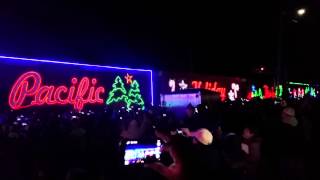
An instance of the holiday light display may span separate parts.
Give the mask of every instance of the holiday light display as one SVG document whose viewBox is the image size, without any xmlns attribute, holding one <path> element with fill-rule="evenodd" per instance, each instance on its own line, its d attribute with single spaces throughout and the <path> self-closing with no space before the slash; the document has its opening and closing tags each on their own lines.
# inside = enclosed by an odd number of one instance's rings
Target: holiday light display
<svg viewBox="0 0 320 180">
<path fill-rule="evenodd" d="M 183 79 L 179 84 L 180 89 L 183 90 L 188 88 L 188 84 L 185 83 Z"/>
<path fill-rule="evenodd" d="M 262 89 L 260 88 L 256 89 L 256 88 L 253 84 L 251 87 L 251 90 L 248 94 L 247 99 L 251 100 L 249 99 L 260 97 L 258 98 L 263 99 Z"/>
<path fill-rule="evenodd" d="M 127 92 L 124 86 L 124 84 L 121 79 L 120 76 L 117 76 L 112 86 L 113 88 L 109 93 L 108 100 L 107 98 L 106 104 L 109 105 L 113 103 L 125 102 L 123 103 L 127 104 L 128 99 Z"/>
<path fill-rule="evenodd" d="M 227 98 L 231 99 L 235 98 L 235 99 L 239 98 L 240 85 L 237 83 L 240 82 L 240 78 L 236 78 L 217 76 L 201 76 L 193 74 L 175 74 L 173 75 L 171 74 L 168 76 L 163 75 L 163 77 L 169 78 L 165 81 L 164 82 L 169 84 L 164 87 L 165 88 L 160 88 L 162 93 L 175 92 L 179 90 L 192 89 L 202 89 L 211 91 L 216 92 L 220 94 L 220 100 L 224 102 Z M 205 79 L 203 80 L 200 79 Z"/>
<path fill-rule="evenodd" d="M 276 86 L 275 94 L 277 98 L 284 96 L 283 95 L 283 86 L 281 85 L 277 85 L 279 86 Z"/>
<path fill-rule="evenodd" d="M 263 86 L 264 92 L 264 97 L 262 98 L 267 99 L 272 98 L 276 98 L 276 95 L 273 87 L 270 88 L 266 85 Z"/>
<path fill-rule="evenodd" d="M 115 103 L 121 103 L 126 106 L 129 111 L 132 105 L 136 105 L 142 108 L 143 109 L 145 108 L 145 104 L 143 99 L 140 93 L 140 88 L 138 82 L 135 80 L 133 80 L 130 86 L 130 89 L 128 93 L 126 89 L 125 90 L 124 84 L 120 76 L 117 76 L 115 79 L 113 86 L 112 84 L 113 89 L 109 92 L 108 100 L 107 98 L 106 104 L 109 105 Z M 132 76 L 131 79 L 132 80 Z"/>
<path fill-rule="evenodd" d="M 305 86 L 309 86 L 311 85 L 306 83 L 292 82 L 287 83 L 290 85 L 296 85 Z"/>
<path fill-rule="evenodd" d="M 169 79 L 169 83 L 168 84 L 170 88 L 171 93 L 172 92 L 175 92 L 176 90 L 176 81 L 173 79 Z M 186 89 L 188 88 L 188 84 L 184 82 L 186 81 L 182 80 L 180 81 L 182 82 L 178 83 L 178 85 L 181 91 L 182 90 Z"/>
<path fill-rule="evenodd" d="M 131 84 L 132 82 L 132 80 L 133 76 L 128 74 L 128 72 L 126 76 L 125 75 L 126 82 L 127 84 Z"/>
<path fill-rule="evenodd" d="M 251 88 L 251 92 L 250 90 L 247 96 L 247 100 L 248 98 L 249 100 L 254 98 L 267 99 L 271 99 L 278 98 L 282 97 L 283 93 L 283 89 L 282 85 L 276 86 L 276 88 L 272 87 L 270 87 L 267 85 L 263 85 L 263 88 L 259 88 L 257 89 L 255 85 L 252 85 Z"/>
<path fill-rule="evenodd" d="M 192 81 L 192 87 L 196 89 L 200 89 L 200 88 L 216 92 L 220 93 L 220 97 L 222 101 L 224 101 L 226 97 L 226 88 L 222 87 L 220 87 L 218 86 L 218 82 L 211 82 L 205 81 L 207 82 L 197 81 Z"/>
<path fill-rule="evenodd" d="M 233 83 L 231 85 L 231 89 L 228 94 L 228 96 L 231 101 L 235 101 L 238 97 L 238 92 L 240 88 L 239 89 L 239 84 Z"/>
<path fill-rule="evenodd" d="M 310 94 L 312 97 L 316 97 L 317 96 L 315 88 L 311 88 L 310 93 Z"/>
<path fill-rule="evenodd" d="M 314 86 L 313 88 L 310 84 L 297 82 L 288 82 L 288 84 L 292 87 L 290 87 L 287 89 L 289 93 L 292 98 L 298 98 L 298 99 L 302 98 L 307 95 L 311 96 L 312 97 L 317 97 L 317 93 L 318 94 Z"/>
<path fill-rule="evenodd" d="M 48 86 L 47 85 L 43 85 L 41 76 L 38 72 L 30 71 L 21 75 L 16 81 L 11 89 L 9 96 L 9 105 L 12 109 L 17 110 L 34 106 L 49 105 L 64 105 L 69 104 L 73 105 L 75 110 L 82 110 L 85 104 L 93 104 L 97 103 L 99 104 L 103 103 L 103 99 L 100 97 L 105 91 L 104 87 L 95 87 L 97 83 L 97 79 L 92 78 L 90 84 L 90 78 L 86 77 L 83 77 L 78 84 L 78 78 L 72 78 L 72 84 L 70 88 L 62 85 L 57 87 L 52 85 Z"/>
<path fill-rule="evenodd" d="M 175 80 L 171 79 L 169 81 L 169 86 L 171 90 L 171 92 L 175 92 L 176 86 L 175 88 L 176 84 L 175 86 Z"/>
<path fill-rule="evenodd" d="M 317 97 L 317 93 L 315 88 L 314 87 L 306 86 L 307 87 L 302 87 L 288 88 L 288 91 L 291 97 L 294 98 L 302 98 L 307 95 L 310 95 L 312 97 Z"/>
<path fill-rule="evenodd" d="M 144 100 L 143 100 L 141 95 L 140 92 L 140 88 L 138 82 L 136 80 L 132 80 L 134 81 L 131 83 L 130 89 L 128 95 L 128 99 L 126 103 L 127 103 L 127 108 L 129 109 L 132 105 L 136 105 L 142 108 L 142 111 L 145 107 L 144 104 Z"/>
<path fill-rule="evenodd" d="M 231 89 L 228 93 L 228 96 L 229 100 L 234 101 L 236 100 L 235 95 L 235 94 Z"/>
<path fill-rule="evenodd" d="M 143 103 L 153 104 L 153 84 L 152 71 L 143 69 L 134 69 L 130 68 L 94 65 L 80 63 L 26 58 L 14 57 L 0 56 L 0 81 L 1 79 L 0 93 L 4 95 L 1 99 L 1 109 L 6 111 L 30 108 L 31 110 L 35 107 L 43 106 L 41 108 L 49 109 L 53 106 L 71 106 L 75 110 L 80 111 L 87 107 L 94 108 L 103 107 L 104 102 L 113 104 L 117 101 L 128 99 L 124 103 L 126 107 L 129 99 L 129 88 L 132 84 L 134 80 L 133 78 L 142 85 L 139 89 Z M 119 89 L 114 93 L 113 98 L 110 92 L 114 89 L 110 87 L 115 81 L 117 74 L 124 83 L 125 92 L 123 93 L 123 89 L 117 84 Z M 136 95 L 132 94 L 131 105 L 140 99 L 135 100 Z"/>
</svg>

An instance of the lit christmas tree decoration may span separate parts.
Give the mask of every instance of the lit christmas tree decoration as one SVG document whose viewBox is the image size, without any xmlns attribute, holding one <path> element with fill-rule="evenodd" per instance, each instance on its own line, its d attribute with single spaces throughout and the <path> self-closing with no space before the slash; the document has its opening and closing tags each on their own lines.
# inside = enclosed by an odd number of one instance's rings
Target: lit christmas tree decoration
<svg viewBox="0 0 320 180">
<path fill-rule="evenodd" d="M 106 104 L 109 105 L 113 103 L 117 103 L 123 101 L 125 103 L 126 103 L 128 98 L 126 94 L 127 94 L 127 92 L 124 86 L 124 84 L 121 79 L 120 76 L 117 76 L 112 86 L 113 88 L 109 93 L 108 100 L 107 98 Z"/>
<path fill-rule="evenodd" d="M 132 105 L 137 105 L 142 108 L 143 111 L 145 108 L 145 104 L 140 93 L 140 88 L 138 82 L 135 80 L 134 80 L 131 85 L 130 88 L 128 95 L 127 105 L 127 109 L 130 109 Z"/>
</svg>

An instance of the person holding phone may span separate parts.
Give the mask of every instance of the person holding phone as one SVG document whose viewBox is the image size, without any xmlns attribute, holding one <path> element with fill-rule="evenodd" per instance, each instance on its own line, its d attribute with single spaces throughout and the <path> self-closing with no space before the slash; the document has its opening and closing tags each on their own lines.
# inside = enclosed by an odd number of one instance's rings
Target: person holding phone
<svg viewBox="0 0 320 180">
<path fill-rule="evenodd" d="M 195 164 L 191 155 L 196 156 L 193 152 L 193 146 L 192 142 L 189 138 L 179 135 L 171 135 L 170 132 L 167 132 L 156 129 L 155 133 L 157 137 L 162 139 L 166 143 L 162 146 L 161 151 L 163 153 L 167 152 L 172 159 L 172 163 L 168 166 L 167 166 L 160 162 L 151 163 L 144 166 L 150 168 L 157 172 L 167 179 L 172 180 L 177 180 L 194 179 L 195 172 L 193 167 Z"/>
</svg>

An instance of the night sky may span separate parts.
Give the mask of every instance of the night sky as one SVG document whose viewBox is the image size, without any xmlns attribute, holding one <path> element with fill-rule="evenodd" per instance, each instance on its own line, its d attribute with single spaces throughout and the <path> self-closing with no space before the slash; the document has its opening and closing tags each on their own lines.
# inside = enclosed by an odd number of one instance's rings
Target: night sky
<svg viewBox="0 0 320 180">
<path fill-rule="evenodd" d="M 268 73 L 272 73 L 276 65 L 279 37 L 280 12 L 286 12 L 284 16 L 282 41 L 283 56 L 288 65 L 289 78 L 293 80 L 320 80 L 320 74 L 314 63 L 320 59 L 320 4 L 316 0 L 304 1 L 291 0 L 283 1 L 258 0 L 242 1 L 212 1 L 207 3 L 195 1 L 190 2 L 184 1 L 99 1 L 93 0 L 89 1 L 36 0 L 11 0 L 0 5 L 0 55 L 53 59 L 97 64 L 126 66 L 168 71 L 190 71 L 199 73 L 238 76 L 251 76 L 254 72 L 254 68 L 260 65 L 265 65 Z M 293 12 L 300 6 L 307 7 L 307 15 L 302 18 L 296 18 Z"/>
</svg>

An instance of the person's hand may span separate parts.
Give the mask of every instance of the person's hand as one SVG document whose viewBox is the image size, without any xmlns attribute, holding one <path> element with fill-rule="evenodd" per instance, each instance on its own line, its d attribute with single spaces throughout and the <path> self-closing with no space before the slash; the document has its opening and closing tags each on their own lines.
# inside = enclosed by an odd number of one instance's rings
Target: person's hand
<svg viewBox="0 0 320 180">
<path fill-rule="evenodd" d="M 155 133 L 156 137 L 160 139 L 164 142 L 166 143 L 170 140 L 169 136 L 168 136 L 165 134 L 156 130 Z"/>
<path fill-rule="evenodd" d="M 155 162 L 153 163 L 145 164 L 144 166 L 145 168 L 149 168 L 157 172 L 168 179 L 171 176 L 172 172 L 171 174 L 170 169 L 161 163 L 159 162 Z"/>
<path fill-rule="evenodd" d="M 249 148 L 249 146 L 247 144 L 243 143 L 241 143 L 241 147 L 242 151 L 243 151 L 247 154 L 249 154 L 250 153 Z"/>
<path fill-rule="evenodd" d="M 169 145 L 167 144 L 163 144 L 161 147 L 160 151 L 161 153 L 164 152 L 169 152 Z"/>
<path fill-rule="evenodd" d="M 188 137 L 192 136 L 192 134 L 188 128 L 181 128 L 182 131 L 184 135 L 188 136 Z"/>
</svg>

